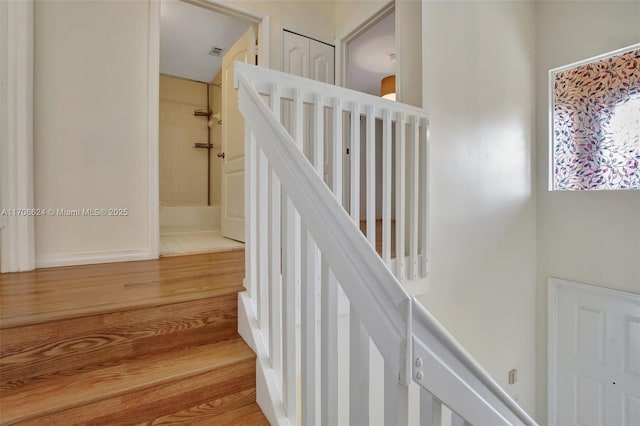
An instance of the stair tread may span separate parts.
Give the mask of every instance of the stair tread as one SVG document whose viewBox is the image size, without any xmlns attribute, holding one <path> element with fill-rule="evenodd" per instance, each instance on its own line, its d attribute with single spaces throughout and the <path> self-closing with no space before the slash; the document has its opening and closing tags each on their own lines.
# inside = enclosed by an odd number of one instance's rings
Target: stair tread
<svg viewBox="0 0 640 426">
<path fill-rule="evenodd" d="M 135 358 L 160 351 L 166 351 L 227 340 L 237 336 L 237 293 L 227 295 L 156 307 L 147 307 L 103 314 L 7 329 L 0 329 L 0 371 L 0 392 L 43 380 L 50 376 L 85 370 L 94 365 L 113 363 L 122 358 Z"/>
<path fill-rule="evenodd" d="M 233 410 L 212 418 L 207 418 L 194 421 L 189 421 L 189 426 L 208 426 L 212 425 L 221 426 L 268 426 L 270 424 L 256 402 L 249 405 Z"/>
<path fill-rule="evenodd" d="M 203 373 L 221 368 L 254 358 L 256 356 L 239 336 L 230 340 L 130 359 L 92 370 L 65 376 L 57 376 L 19 388 L 12 392 L 6 392 L 0 400 L 0 410 L 2 423 L 11 423 L 81 405 L 94 401 Z"/>
</svg>

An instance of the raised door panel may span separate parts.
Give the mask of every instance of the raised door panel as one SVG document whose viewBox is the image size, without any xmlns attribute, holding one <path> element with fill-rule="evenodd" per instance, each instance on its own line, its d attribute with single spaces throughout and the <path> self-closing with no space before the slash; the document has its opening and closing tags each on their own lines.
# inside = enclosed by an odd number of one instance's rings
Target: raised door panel
<svg viewBox="0 0 640 426">
<path fill-rule="evenodd" d="M 640 298 L 635 295 L 601 289 L 591 286 L 569 285 L 558 285 L 557 314 L 557 364 L 557 425 L 640 425 L 639 409 L 640 393 L 640 314 Z"/>
<path fill-rule="evenodd" d="M 283 71 L 288 73 L 307 78 L 309 78 L 309 43 L 310 39 L 287 31 L 283 31 L 284 45 L 283 53 L 284 63 Z"/>
</svg>

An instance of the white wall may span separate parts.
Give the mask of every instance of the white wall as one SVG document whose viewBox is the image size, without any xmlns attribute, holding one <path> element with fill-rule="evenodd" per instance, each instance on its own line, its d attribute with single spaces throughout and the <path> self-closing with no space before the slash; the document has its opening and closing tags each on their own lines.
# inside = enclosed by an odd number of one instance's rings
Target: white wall
<svg viewBox="0 0 640 426">
<path fill-rule="evenodd" d="M 423 107 L 422 88 L 423 65 L 422 48 L 423 40 L 415 35 L 422 33 L 422 10 L 423 6 L 421 1 L 411 0 L 396 0 L 396 22 L 397 72 L 396 86 L 398 102 Z"/>
<path fill-rule="evenodd" d="M 150 246 L 148 224 L 148 133 L 147 114 L 156 105 L 148 105 L 149 5 L 148 1 L 120 2 L 94 0 L 84 2 L 50 1 L 35 2 L 35 138 L 34 142 L 35 190 L 35 208 L 129 208 L 128 217 L 41 217 L 36 220 L 36 254 L 40 266 L 141 258 L 147 257 Z M 265 11 L 271 16 L 271 63 L 273 68 L 280 69 L 281 26 L 303 29 L 306 34 L 332 40 L 335 33 L 335 3 L 331 1 L 237 1 L 238 4 Z"/>
<path fill-rule="evenodd" d="M 68 262 L 83 263 L 88 255 L 101 257 L 124 251 L 142 257 L 148 249 L 148 193 L 147 156 L 148 134 L 147 128 L 148 40 L 149 5 L 145 2 L 88 1 L 84 2 L 52 1 L 38 1 L 35 5 L 35 44 L 34 129 L 35 207 L 44 209 L 113 208 L 129 208 L 129 215 L 125 217 L 40 217 L 36 219 L 36 252 L 39 265 Z"/>
<path fill-rule="evenodd" d="M 622 290 L 640 293 L 640 191 L 548 192 L 548 70 L 633 44 L 640 41 L 640 1 L 599 1 L 583 2 L 543 1 L 536 4 L 536 41 L 537 61 L 536 70 L 537 90 L 537 159 L 538 274 L 537 347 L 538 381 L 537 392 L 537 413 L 540 420 L 546 419 L 546 405 L 547 277 L 557 277 Z"/>
<path fill-rule="evenodd" d="M 520 404 L 532 414 L 535 406 L 535 198 L 533 177 L 534 109 L 534 2 L 431 1 L 423 3 L 423 100 L 431 118 L 431 278 L 430 291 L 420 300 L 510 394 L 519 396 Z M 519 369 L 519 379 L 516 385 L 508 385 L 508 370 Z"/>
<path fill-rule="evenodd" d="M 6 166 L 8 158 L 8 116 L 8 58 L 9 54 L 8 49 L 8 2 L 0 2 L 0 165 L 5 170 L 0 170 L 0 175 L 2 178 L 0 181 L 0 209 L 7 208 L 5 199 L 7 190 L 8 179 L 6 179 Z M 3 229 L 7 226 L 8 218 L 0 216 L 0 271 L 4 272 L 4 259 L 2 256 L 2 239 L 4 238 Z"/>
<path fill-rule="evenodd" d="M 9 137 L 9 132 L 7 128 L 8 120 L 8 108 L 9 100 L 8 95 L 9 87 L 9 49 L 7 23 L 9 11 L 9 3 L 5 2 L 0 2 L 0 166 L 4 170 L 0 170 L 0 176 L 3 178 L 0 181 L 0 209 L 7 208 L 6 201 L 6 195 L 7 189 L 5 184 L 8 154 L 7 149 L 9 145 L 7 142 Z M 2 255 L 2 241 L 4 237 L 4 233 L 3 229 L 7 226 L 8 218 L 0 216 L 0 271 L 4 272 L 4 261 Z"/>
</svg>

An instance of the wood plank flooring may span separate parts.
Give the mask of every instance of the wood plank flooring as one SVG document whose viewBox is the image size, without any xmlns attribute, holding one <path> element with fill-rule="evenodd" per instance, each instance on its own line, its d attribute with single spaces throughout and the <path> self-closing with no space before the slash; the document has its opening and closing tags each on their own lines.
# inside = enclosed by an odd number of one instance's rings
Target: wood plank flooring
<svg viewBox="0 0 640 426">
<path fill-rule="evenodd" d="M 43 269 L 22 273 L 0 274 L 0 425 L 139 425 L 162 424 L 207 425 L 267 425 L 266 419 L 255 402 L 255 355 L 237 334 L 237 293 L 242 290 L 244 271 L 244 250 L 161 258 L 157 260 Z M 376 223 L 377 251 L 381 251 L 381 220 Z"/>
<path fill-rule="evenodd" d="M 256 402 L 256 356 L 237 333 L 237 293 L 241 291 L 244 274 L 244 251 L 237 251 L 166 258 L 150 261 L 45 269 L 32 272 L 0 275 L 2 321 L 0 325 L 0 425 L 143 425 L 160 424 L 193 425 L 269 425 Z"/>
<path fill-rule="evenodd" d="M 125 404 L 120 396 L 126 393 L 130 395 L 137 390 L 164 385 L 159 388 L 165 395 L 171 387 L 165 385 L 186 377 L 192 377 L 188 386 L 194 385 L 193 377 L 212 371 L 218 372 L 222 368 L 243 362 L 240 371 L 245 371 L 255 364 L 255 355 L 239 337 L 230 341 L 175 351 L 169 359 L 162 352 L 145 357 L 136 358 L 124 364 L 108 365 L 97 369 L 66 376 L 60 376 L 50 382 L 41 382 L 22 387 L 19 391 L 4 397 L 0 400 L 0 410 L 2 418 L 14 422 L 27 420 L 35 412 L 40 416 L 78 407 L 77 395 L 82 395 L 82 411 L 94 419 L 97 410 L 90 406 L 99 401 L 101 405 L 109 405 L 109 401 L 104 398 L 105 394 L 118 399 L 117 403 L 119 412 L 144 405 L 144 396 L 139 393 L 129 398 L 132 402 L 130 407 Z M 157 401 L 160 397 L 158 390 L 151 392 L 153 401 Z M 249 383 L 255 381 L 255 373 Z"/>
<path fill-rule="evenodd" d="M 376 250 L 381 257 L 382 254 L 382 220 L 376 220 Z M 391 220 L 391 258 L 396 257 L 396 224 L 395 220 Z M 366 237 L 366 232 L 367 228 L 366 221 L 360 221 L 360 229 Z"/>
<path fill-rule="evenodd" d="M 9 327 L 105 312 L 114 312 L 136 306 L 150 306 L 197 299 L 225 294 L 236 293 L 241 290 L 244 273 L 244 250 L 164 258 L 155 260 L 41 269 L 30 272 L 0 274 L 0 327 Z"/>
</svg>

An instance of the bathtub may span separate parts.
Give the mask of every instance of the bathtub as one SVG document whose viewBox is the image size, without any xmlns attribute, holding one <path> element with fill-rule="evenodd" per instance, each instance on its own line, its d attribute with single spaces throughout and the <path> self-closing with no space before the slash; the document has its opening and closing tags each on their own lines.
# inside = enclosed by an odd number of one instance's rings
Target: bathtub
<svg viewBox="0 0 640 426">
<path fill-rule="evenodd" d="M 208 231 L 220 231 L 220 206 L 167 206 L 161 205 L 159 213 L 160 223 L 160 233 Z"/>
</svg>

